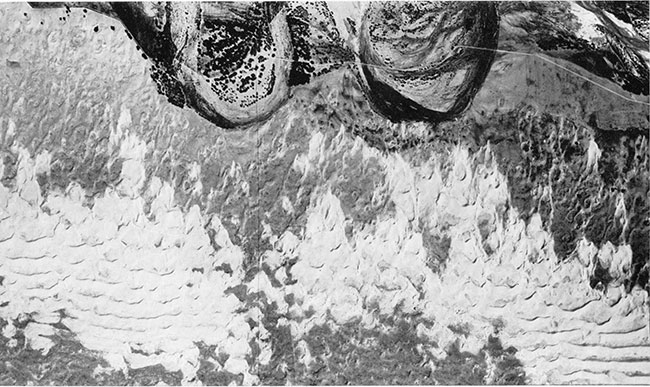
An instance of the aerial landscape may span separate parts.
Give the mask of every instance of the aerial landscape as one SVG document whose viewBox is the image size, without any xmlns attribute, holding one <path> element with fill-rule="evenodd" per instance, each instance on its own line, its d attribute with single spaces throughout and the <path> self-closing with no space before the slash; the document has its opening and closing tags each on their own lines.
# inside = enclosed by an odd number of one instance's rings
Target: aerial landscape
<svg viewBox="0 0 650 387">
<path fill-rule="evenodd" d="M 650 384 L 650 153 L 650 26 L 648 1 L 508 1 L 232 2 L 0 2 L 0 368 L 0 385 L 269 385 Z"/>
</svg>

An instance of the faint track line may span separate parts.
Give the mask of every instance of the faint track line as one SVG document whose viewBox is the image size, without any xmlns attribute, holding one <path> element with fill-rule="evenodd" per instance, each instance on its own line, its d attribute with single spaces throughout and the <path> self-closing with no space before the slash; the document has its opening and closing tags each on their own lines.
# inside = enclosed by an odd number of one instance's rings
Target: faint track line
<svg viewBox="0 0 650 387">
<path fill-rule="evenodd" d="M 496 49 L 491 49 L 472 46 L 460 45 L 455 46 L 457 47 L 475 49 L 485 51 L 489 51 L 503 53 L 516 54 L 535 57 L 540 59 L 564 70 L 601 88 L 625 100 L 636 103 L 645 105 L 650 106 L 650 102 L 639 101 L 628 97 L 623 95 L 580 74 L 550 59 L 543 56 L 537 54 L 515 51 Z"/>
<path fill-rule="evenodd" d="M 502 53 L 512 54 L 516 54 L 535 57 L 564 70 L 590 83 L 627 101 L 648 106 L 650 106 L 650 102 L 640 101 L 626 96 L 615 91 L 576 72 L 556 62 L 551 59 L 534 53 L 530 53 L 498 49 L 492 49 L 473 46 L 461 45 L 456 45 L 455 47 L 472 49 Z M 276 58 L 277 60 L 294 63 L 302 63 L 309 64 L 315 67 L 318 66 L 345 65 L 349 64 L 354 65 L 359 65 L 388 70 L 394 70 L 407 71 L 410 69 L 402 69 L 389 66 L 373 64 L 355 61 L 342 61 L 330 62 L 312 63 L 309 61 L 284 58 Z"/>
</svg>

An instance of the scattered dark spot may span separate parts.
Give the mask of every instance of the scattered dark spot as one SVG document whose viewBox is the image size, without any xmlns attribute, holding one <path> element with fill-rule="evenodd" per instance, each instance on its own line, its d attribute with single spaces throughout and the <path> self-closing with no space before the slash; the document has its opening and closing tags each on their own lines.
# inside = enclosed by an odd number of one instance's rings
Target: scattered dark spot
<svg viewBox="0 0 650 387">
<path fill-rule="evenodd" d="M 17 155 L 8 151 L 6 152 L 0 152 L 0 156 L 4 153 L 3 157 L 4 171 L 0 171 L 2 174 L 0 180 L 5 187 L 11 187 L 13 184 L 17 175 L 18 157 Z"/>
<path fill-rule="evenodd" d="M 464 323 L 460 324 L 454 324 L 448 325 L 448 328 L 453 332 L 458 335 L 461 335 L 465 337 L 468 337 L 471 332 L 471 326 L 467 323 Z"/>
<path fill-rule="evenodd" d="M 6 63 L 7 67 L 12 68 L 20 68 L 21 66 L 19 62 L 6 59 Z"/>
<path fill-rule="evenodd" d="M 502 318 L 498 317 L 500 318 L 493 319 L 491 322 L 493 326 L 494 330 L 494 334 L 497 335 L 505 328 L 505 323 Z"/>
<path fill-rule="evenodd" d="M 590 278 L 590 286 L 594 289 L 602 290 L 606 289 L 608 284 L 613 280 L 608 270 L 604 268 L 598 259 L 596 259 L 594 270 Z"/>
<path fill-rule="evenodd" d="M 224 291 L 224 294 L 232 294 L 236 296 L 239 300 L 240 302 L 244 302 L 247 298 L 248 291 L 248 287 L 244 284 L 241 284 L 236 286 L 229 288 Z"/>
<path fill-rule="evenodd" d="M 516 357 L 517 350 L 512 346 L 504 349 L 499 338 L 494 336 L 490 335 L 487 343 L 483 350 L 490 355 L 495 366 L 493 378 L 488 383 L 498 385 L 522 385 L 526 384 L 525 372 L 523 368 L 523 364 Z"/>
<path fill-rule="evenodd" d="M 233 274 L 233 271 L 230 265 L 226 263 L 224 263 L 220 265 L 215 267 L 214 268 L 215 271 L 222 271 L 226 273 L 227 274 Z"/>
<path fill-rule="evenodd" d="M 449 257 L 449 251 L 451 243 L 451 238 L 446 235 L 431 234 L 427 227 L 423 227 L 422 234 L 423 245 L 427 254 L 427 265 L 433 272 L 438 273 L 444 270 L 447 261 Z"/>
</svg>

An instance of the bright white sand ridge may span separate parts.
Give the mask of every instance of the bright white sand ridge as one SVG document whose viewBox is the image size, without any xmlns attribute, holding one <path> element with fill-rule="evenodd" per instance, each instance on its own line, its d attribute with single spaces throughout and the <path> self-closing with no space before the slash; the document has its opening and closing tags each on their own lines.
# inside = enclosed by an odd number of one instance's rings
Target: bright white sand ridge
<svg viewBox="0 0 650 387">
<path fill-rule="evenodd" d="M 231 356 L 225 364 L 225 369 L 236 374 L 248 371 L 248 365 L 243 357 L 251 351 L 247 343 L 256 335 L 245 322 L 247 315 L 237 311 L 243 306 L 233 294 L 224 294 L 225 289 L 242 283 L 241 250 L 232 244 L 215 217 L 211 224 L 216 233 L 215 241 L 222 247 L 217 253 L 210 244 L 199 209 L 195 206 L 185 213 L 173 204 L 173 192 L 168 184 L 155 179 L 148 190 L 153 197 L 150 220 L 143 213 L 143 198 L 123 195 L 129 190 L 110 191 L 96 200 L 92 210 L 82 205 L 84 191 L 73 183 L 65 193 L 51 193 L 43 200 L 34 176 L 36 166 L 23 149 L 15 189 L 0 188 L 0 273 L 4 278 L 0 299 L 9 303 L 0 312 L 2 319 L 21 319 L 21 314 L 30 314 L 34 321 L 25 329 L 30 345 L 47 353 L 52 343 L 46 336 L 53 334 L 52 324 L 60 322 L 73 331 L 87 348 L 103 352 L 113 367 L 140 367 L 160 363 L 170 370 L 180 370 L 190 379 L 198 366 L 198 349 L 194 342 L 216 345 Z M 235 269 L 231 275 L 213 269 L 224 263 Z M 129 168 L 124 168 L 124 182 L 130 181 Z"/>
<path fill-rule="evenodd" d="M 548 236 L 535 219 L 526 227 L 513 212 L 504 221 L 497 212 L 507 197 L 502 176 L 490 165 L 473 169 L 466 151 L 458 149 L 450 175 L 443 179 L 437 165 L 412 168 L 397 156 L 385 157 L 389 186 L 397 207 L 395 216 L 380 219 L 372 229 L 355 232 L 351 239 L 345 236 L 343 213 L 338 199 L 328 190 L 315 196 L 303 237 L 287 233 L 276 238 L 276 248 L 264 256 L 267 263 L 299 258 L 291 273 L 298 283 L 274 289 L 263 273 L 248 284 L 254 290 L 256 286 L 296 319 L 310 309 L 317 313 L 299 323 L 287 319 L 296 341 L 316 324 L 328 322 L 328 311 L 336 326 L 362 316 L 362 324 L 371 329 L 375 323 L 369 305 L 377 305 L 381 314 L 390 315 L 399 304 L 404 312 L 421 312 L 436 323 L 430 329 L 421 324 L 420 334 L 435 340 L 441 348 L 460 338 L 462 350 L 479 351 L 498 320 L 503 327 L 501 335 L 504 344 L 515 346 L 532 382 L 643 382 L 650 355 L 646 294 L 638 289 L 627 295 L 616 282 L 604 294 L 589 288 L 587 275 L 590 255 L 597 254 L 610 262 L 613 275 L 620 265 L 629 264 L 629 249 L 606 246 L 599 251 L 585 242 L 580 248 L 581 259 L 556 264 Z M 236 374 L 251 372 L 244 358 L 251 351 L 247 344 L 257 334 L 246 322 L 246 317 L 257 318 L 256 311 L 238 312 L 243 306 L 234 295 L 224 295 L 225 289 L 242 283 L 242 251 L 231 243 L 216 217 L 211 221 L 220 250 L 212 250 L 198 206 L 184 212 L 174 205 L 170 186 L 155 179 L 147 190 L 153 199 L 151 220 L 144 216 L 141 197 L 129 197 L 127 188 L 108 192 L 90 209 L 82 205 L 83 191 L 72 184 L 65 194 L 52 193 L 43 200 L 33 174 L 40 167 L 22 150 L 15 188 L 0 188 L 1 208 L 0 273 L 4 278 L 0 302 L 10 301 L 0 312 L 2 319 L 18 319 L 26 312 L 34 318 L 25 331 L 31 346 L 47 351 L 51 344 L 52 324 L 61 322 L 75 333 L 85 347 L 103 352 L 114 367 L 161 364 L 170 370 L 181 370 L 189 380 L 197 369 L 198 341 L 218 345 L 220 351 L 231 355 L 224 368 Z M 427 268 L 422 234 L 413 228 L 414 219 L 424 220 L 432 233 L 444 226 L 451 236 L 450 258 L 441 276 Z M 482 250 L 477 219 L 492 219 L 494 230 L 488 239 L 495 252 L 489 256 Z M 471 327 L 469 337 L 455 335 L 447 326 L 464 323 Z M 283 295 L 293 293 L 298 302 L 289 311 Z M 231 275 L 212 269 L 225 263 L 234 269 Z M 320 156 L 313 153 L 299 160 L 311 163 Z M 426 348 L 438 356 L 444 356 L 444 351 Z"/>
</svg>

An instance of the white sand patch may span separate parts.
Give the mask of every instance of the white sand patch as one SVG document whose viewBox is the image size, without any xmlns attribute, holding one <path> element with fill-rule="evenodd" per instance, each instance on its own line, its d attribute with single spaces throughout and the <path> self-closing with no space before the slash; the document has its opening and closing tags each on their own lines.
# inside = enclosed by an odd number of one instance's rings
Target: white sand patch
<svg viewBox="0 0 650 387">
<path fill-rule="evenodd" d="M 632 25 L 621 20 L 611 13 L 603 10 L 603 14 L 610 20 L 614 23 L 615 23 L 617 27 L 623 30 L 632 37 L 635 37 L 640 38 L 634 29 Z"/>
<path fill-rule="evenodd" d="M 356 42 L 356 34 L 351 30 L 351 26 L 348 20 L 352 20 L 358 29 L 368 3 L 364 1 L 327 1 L 327 7 L 331 12 L 343 40 L 351 44 L 351 46 L 358 50 L 358 46 Z"/>
<path fill-rule="evenodd" d="M 588 159 L 587 160 L 587 169 L 596 170 L 598 169 L 598 162 L 602 154 L 602 153 L 594 139 L 591 139 L 588 146 L 587 155 Z"/>
<path fill-rule="evenodd" d="M 474 167 L 476 155 L 471 157 L 466 149 L 456 147 L 449 159 L 454 160 L 446 179 L 436 159 L 415 169 L 397 155 L 382 157 L 396 209 L 393 216 L 381 216 L 375 224 L 354 232 L 351 238 L 345 234 L 345 216 L 338 198 L 327 189 L 314 194 L 305 231 L 300 237 L 287 233 L 277 238 L 275 263 L 298 257 L 291 272 L 297 283 L 276 290 L 266 285 L 267 295 L 295 319 L 285 321 L 297 341 L 318 323 L 343 324 L 357 321 L 367 328 L 375 327 L 374 310 L 389 316 L 399 306 L 403 312 L 417 313 L 434 321 L 433 327 L 418 326 L 419 333 L 436 342 L 440 348 L 425 348 L 435 356 L 445 356 L 444 348 L 458 339 L 462 350 L 477 353 L 494 330 L 494 323 L 502 324 L 500 337 L 505 346 L 514 345 L 532 383 L 613 382 L 635 383 L 646 381 L 647 377 L 634 375 L 630 367 L 649 367 L 650 345 L 646 294 L 639 288 L 626 295 L 620 281 L 614 281 L 604 294 L 589 287 L 589 273 L 596 258 L 608 267 L 613 278 L 622 278 L 629 268 L 631 255 L 629 246 L 614 247 L 608 244 L 599 250 L 585 240 L 579 245 L 578 258 L 559 263 L 553 251 L 553 238 L 542 227 L 541 217 L 535 214 L 527 226 L 513 208 L 503 216 L 509 197 L 506 179 L 498 170 L 489 148 L 482 150 L 485 161 Z M 416 227 L 421 222 L 433 233 L 444 233 L 452 239 L 446 269 L 438 275 L 428 267 L 422 232 Z M 490 224 L 493 230 L 487 240 L 494 253 L 485 253 L 478 225 L 479 219 Z M 455 334 L 448 326 L 465 323 L 471 328 L 468 338 Z M 300 160 L 317 160 L 320 141 L 315 133 L 310 153 Z M 613 371 L 608 374 L 593 373 L 598 367 L 596 361 L 601 361 Z M 289 308 L 282 297 L 291 292 L 298 302 Z M 297 321 L 309 310 L 315 312 L 311 317 Z M 626 358 L 638 359 L 633 366 Z"/>
<path fill-rule="evenodd" d="M 581 26 L 578 32 L 579 37 L 590 42 L 595 39 L 600 39 L 604 38 L 604 34 L 595 27 L 599 26 L 604 28 L 601 22 L 595 14 L 584 8 L 574 2 L 570 2 L 571 11 L 577 18 Z"/>
<path fill-rule="evenodd" d="M 218 346 L 217 350 L 231 355 L 224 370 L 244 374 L 247 385 L 256 382 L 244 357 L 250 353 L 249 341 L 257 334 L 246 322 L 247 313 L 237 311 L 244 305 L 233 295 L 223 294 L 227 288 L 243 283 L 242 251 L 231 242 L 216 216 L 211 221 L 222 249 L 215 253 L 211 246 L 199 208 L 194 206 L 185 214 L 173 204 L 173 191 L 167 183 L 154 182 L 153 220 L 148 220 L 143 211 L 144 199 L 134 194 L 133 187 L 124 187 L 125 181 L 141 185 L 141 179 L 124 179 L 119 189 L 135 195 L 126 196 L 110 189 L 96 201 L 92 209 L 82 206 L 83 190 L 72 184 L 66 193 L 51 192 L 43 203 L 35 178 L 36 165 L 25 149 L 19 149 L 20 159 L 15 189 L 0 186 L 0 270 L 5 285 L 0 288 L 0 303 L 9 302 L 0 311 L 0 318 L 11 321 L 29 314 L 33 320 L 24 331 L 28 344 L 47 353 L 53 342 L 47 337 L 56 331 L 51 325 L 60 322 L 69 328 L 86 348 L 99 351 L 117 368 L 137 368 L 161 363 L 168 371 L 182 370 L 185 381 L 191 381 L 198 368 L 199 351 L 194 341 Z M 212 269 L 224 263 L 229 263 L 235 272 L 230 275 Z M 141 170 L 141 159 L 133 157 L 136 169 Z M 3 334 L 12 337 L 11 323 Z M 138 149 L 136 138 L 128 142 Z"/>
</svg>

